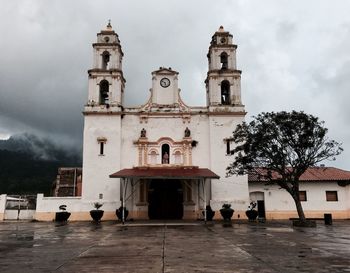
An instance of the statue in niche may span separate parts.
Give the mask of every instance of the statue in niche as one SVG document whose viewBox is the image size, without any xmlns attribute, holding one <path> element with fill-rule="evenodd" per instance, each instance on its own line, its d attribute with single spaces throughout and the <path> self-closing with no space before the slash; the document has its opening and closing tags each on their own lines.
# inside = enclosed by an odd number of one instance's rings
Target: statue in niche
<svg viewBox="0 0 350 273">
<path fill-rule="evenodd" d="M 141 131 L 140 137 L 141 136 L 142 137 L 146 137 L 146 130 L 143 128 Z"/>
<path fill-rule="evenodd" d="M 169 156 L 167 152 L 165 152 L 162 159 L 162 163 L 165 164 L 169 164 Z"/>
<path fill-rule="evenodd" d="M 191 133 L 191 132 L 188 127 L 186 127 L 185 131 L 184 135 L 185 133 L 185 137 L 190 137 Z"/>
</svg>

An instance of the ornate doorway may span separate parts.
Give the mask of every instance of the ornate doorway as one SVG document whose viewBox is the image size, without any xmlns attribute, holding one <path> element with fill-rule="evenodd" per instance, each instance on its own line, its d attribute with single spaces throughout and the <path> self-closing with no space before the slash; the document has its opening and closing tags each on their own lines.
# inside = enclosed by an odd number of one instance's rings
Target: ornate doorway
<svg viewBox="0 0 350 273">
<path fill-rule="evenodd" d="M 180 180 L 169 180 L 155 179 L 150 181 L 148 192 L 148 201 L 149 205 L 148 210 L 148 215 L 150 219 L 182 219 L 183 215 L 183 191 L 182 184 Z"/>
</svg>

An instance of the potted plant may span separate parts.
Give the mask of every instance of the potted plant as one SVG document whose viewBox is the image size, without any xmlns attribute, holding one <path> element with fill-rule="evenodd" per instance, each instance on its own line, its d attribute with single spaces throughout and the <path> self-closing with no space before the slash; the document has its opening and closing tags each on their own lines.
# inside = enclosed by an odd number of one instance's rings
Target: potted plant
<svg viewBox="0 0 350 273">
<path fill-rule="evenodd" d="M 207 205 L 206 208 L 206 220 L 208 221 L 212 221 L 215 214 L 215 211 L 213 211 L 210 205 Z M 204 215 L 205 211 L 202 211 L 202 212 L 204 218 Z"/>
<path fill-rule="evenodd" d="M 247 209 L 245 213 L 249 220 L 250 221 L 255 221 L 258 215 L 258 211 L 256 209 L 255 211 L 256 204 L 257 206 L 256 202 L 250 202 L 250 205 L 248 207 L 248 211 Z"/>
<path fill-rule="evenodd" d="M 120 207 L 116 210 L 116 216 L 117 216 L 119 220 L 123 220 L 123 209 L 124 211 L 124 220 L 126 220 L 128 215 L 128 211 L 125 206 L 124 209 L 122 206 Z"/>
<path fill-rule="evenodd" d="M 233 215 L 234 211 L 231 207 L 231 204 L 226 204 L 226 203 L 222 205 L 222 209 L 220 209 L 220 213 L 225 221 L 230 221 Z"/>
<path fill-rule="evenodd" d="M 55 221 L 59 222 L 63 222 L 67 221 L 71 214 L 72 213 L 67 212 L 66 209 L 67 206 L 65 205 L 60 205 L 59 208 L 60 211 L 58 212 L 56 212 L 55 219 Z"/>
<path fill-rule="evenodd" d="M 93 203 L 93 205 L 95 209 L 90 211 L 90 214 L 92 218 L 95 222 L 99 222 L 103 216 L 104 212 L 105 211 L 99 209 L 104 205 L 98 202 L 94 202 L 96 203 Z"/>
</svg>

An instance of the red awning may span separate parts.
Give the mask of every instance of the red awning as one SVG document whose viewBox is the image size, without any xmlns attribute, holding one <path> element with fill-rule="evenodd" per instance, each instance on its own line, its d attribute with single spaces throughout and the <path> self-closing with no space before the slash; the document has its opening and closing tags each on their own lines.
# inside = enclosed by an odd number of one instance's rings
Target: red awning
<svg viewBox="0 0 350 273">
<path fill-rule="evenodd" d="M 111 178 L 132 178 L 155 179 L 205 179 L 203 178 L 219 179 L 220 177 L 209 169 L 205 168 L 191 167 L 193 168 L 180 167 L 168 168 L 164 167 L 154 168 L 149 167 L 149 168 L 136 167 L 131 169 L 123 169 L 117 172 L 110 175 Z"/>
</svg>

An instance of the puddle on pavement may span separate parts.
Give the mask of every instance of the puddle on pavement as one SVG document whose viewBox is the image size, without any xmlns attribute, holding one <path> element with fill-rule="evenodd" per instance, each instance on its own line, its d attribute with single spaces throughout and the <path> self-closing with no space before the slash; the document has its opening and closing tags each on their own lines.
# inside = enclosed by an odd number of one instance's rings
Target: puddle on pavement
<svg viewBox="0 0 350 273">
<path fill-rule="evenodd" d="M 293 232 L 295 231 L 291 228 L 287 227 L 268 227 L 267 226 L 266 231 L 282 232 Z"/>
</svg>

